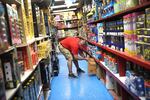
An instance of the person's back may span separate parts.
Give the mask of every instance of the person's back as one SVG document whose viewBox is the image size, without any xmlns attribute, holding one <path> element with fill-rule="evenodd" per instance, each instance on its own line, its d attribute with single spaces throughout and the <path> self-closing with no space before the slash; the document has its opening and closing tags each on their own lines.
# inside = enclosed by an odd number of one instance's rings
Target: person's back
<svg viewBox="0 0 150 100">
<path fill-rule="evenodd" d="M 73 54 L 77 54 L 78 52 L 79 44 L 78 46 L 79 38 L 73 37 L 68 37 L 66 38 L 61 41 L 60 42 L 63 47 L 67 49 Z"/>
</svg>

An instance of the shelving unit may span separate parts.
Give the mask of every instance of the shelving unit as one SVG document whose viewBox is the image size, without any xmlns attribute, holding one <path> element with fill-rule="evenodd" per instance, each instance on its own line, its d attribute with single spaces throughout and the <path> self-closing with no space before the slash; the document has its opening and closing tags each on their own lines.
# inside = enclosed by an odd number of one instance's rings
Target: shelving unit
<svg viewBox="0 0 150 100">
<path fill-rule="evenodd" d="M 120 77 L 119 74 L 115 74 L 103 63 L 105 62 L 99 62 L 97 59 L 96 62 L 110 74 L 110 76 L 111 76 L 125 89 L 131 96 L 132 94 L 132 97 L 136 100 L 141 100 L 141 97 L 139 97 L 130 91 L 128 91 L 130 90 L 126 87 L 125 82 L 126 77 Z"/>
<path fill-rule="evenodd" d="M 96 21 L 90 22 L 88 24 L 96 24 L 100 22 L 109 21 L 116 19 L 116 18 L 119 18 L 127 14 L 134 12 L 141 11 L 146 8 L 145 8 L 150 6 L 150 2 L 147 2 L 148 3 L 142 4 L 142 5 L 139 5 L 135 7 L 129 8 L 125 10 L 118 13 L 112 15 L 113 15 L 105 18 L 102 18 L 102 19 L 96 20 Z M 113 19 L 113 18 L 115 18 Z"/>
<path fill-rule="evenodd" d="M 116 67 L 110 64 L 111 63 L 116 64 L 117 68 L 115 71 L 117 70 L 117 74 L 114 74 L 105 64 L 105 63 L 97 59 L 91 55 L 90 56 L 95 59 L 95 60 L 104 74 L 104 76 L 102 73 L 102 79 L 107 77 L 107 74 L 118 84 L 117 87 L 122 88 L 119 90 L 121 93 L 117 95 L 120 96 L 121 96 L 123 100 L 127 100 L 125 98 L 128 96 L 133 99 L 136 100 L 146 100 L 146 95 L 142 97 L 137 96 L 140 95 L 141 91 L 145 91 L 145 86 L 143 84 L 143 87 L 140 91 L 139 93 L 139 90 L 136 90 L 139 88 L 137 84 L 135 86 L 134 82 L 128 83 L 129 84 L 134 86 L 129 87 L 131 86 L 127 85 L 128 84 L 124 82 L 130 77 L 128 76 L 126 76 L 126 71 L 129 71 L 132 75 L 132 72 L 136 74 L 138 74 L 136 78 L 140 78 L 140 75 L 137 73 L 139 72 L 138 68 L 137 67 L 141 67 L 139 69 L 143 69 L 144 71 L 149 70 L 150 70 L 150 61 L 145 61 L 147 60 L 142 59 L 135 55 L 127 53 L 126 51 L 116 50 L 120 47 L 114 46 L 119 44 L 119 46 L 123 44 L 119 43 L 114 43 L 117 42 L 112 39 L 118 39 L 118 42 L 122 42 L 119 39 L 121 38 L 115 38 L 115 36 L 111 35 L 109 34 L 112 33 L 117 34 L 116 36 L 118 36 L 124 32 L 123 37 L 124 35 L 124 39 L 122 39 L 122 40 L 125 46 L 125 38 L 127 42 L 131 40 L 127 38 L 125 33 L 126 31 L 131 30 L 133 35 L 133 30 L 136 34 L 136 20 L 135 22 L 135 27 L 132 29 L 124 29 L 126 22 L 127 20 L 123 17 L 129 14 L 136 14 L 133 12 L 138 12 L 145 11 L 145 9 L 150 7 L 150 3 L 148 0 L 148 2 L 143 4 L 132 7 L 118 13 L 116 13 L 108 17 L 104 18 L 91 22 L 87 23 L 89 26 L 94 24 L 95 25 L 99 23 L 100 23 L 101 27 L 100 26 L 102 32 L 101 33 L 104 37 L 101 36 L 100 40 L 104 38 L 104 42 L 99 43 L 96 42 L 88 39 L 86 41 L 90 44 L 99 48 L 100 49 L 96 49 L 101 52 L 100 54 L 101 60 L 105 60 L 106 63 L 110 63 L 108 65 L 112 67 Z M 123 28 L 119 27 L 118 20 L 122 20 L 122 26 Z M 145 79 L 145 75 L 141 75 L 142 78 L 140 79 L 146 81 L 149 79 Z M 118 25 L 118 27 L 114 28 L 115 26 L 114 27 L 110 25 L 110 24 L 114 25 L 115 22 L 117 26 Z M 136 19 L 135 17 L 131 16 L 133 17 L 129 19 L 133 21 L 134 18 Z M 129 25 L 128 27 L 132 27 L 132 23 L 131 26 L 130 26 L 129 22 L 127 25 Z M 115 89 L 118 93 L 118 90 L 115 86 L 115 88 L 114 91 Z M 110 37 L 105 37 L 106 35 L 110 35 Z M 140 85 L 145 83 L 142 81 L 140 84 Z M 131 67 L 131 69 L 129 70 L 126 68 Z M 130 64 L 131 65 L 127 65 L 128 61 Z M 138 72 L 134 70 L 138 69 Z M 129 81 L 133 80 L 131 79 L 127 80 Z M 109 25 L 111 26 L 110 29 L 109 27 L 108 29 Z M 86 39 L 82 38 L 80 39 L 84 39 L 84 40 Z M 109 44 L 105 43 L 105 42 L 109 42 L 107 43 Z M 134 67 L 132 66 L 136 66 L 136 69 L 135 67 Z M 145 95 L 147 92 L 146 90 Z M 145 15 L 146 17 L 146 12 Z M 129 35 L 128 33 L 127 36 Z"/>
<path fill-rule="evenodd" d="M 80 20 L 78 19 L 69 19 L 65 20 L 54 20 L 58 22 L 69 21 Z"/>
<path fill-rule="evenodd" d="M 50 36 L 46 36 L 44 37 L 37 37 L 31 40 L 30 40 L 25 44 L 17 45 L 16 48 L 20 48 L 25 47 L 35 42 L 40 41 L 49 37 Z M 8 52 L 7 50 L 6 52 Z"/>
<path fill-rule="evenodd" d="M 21 5 L 21 1 L 20 3 L 19 0 L 0 0 L 6 3 L 12 4 L 13 3 L 19 5 Z"/>
<path fill-rule="evenodd" d="M 26 44 L 20 44 L 22 45 L 17 45 L 16 48 L 20 48 L 25 47 L 28 45 Z"/>
<path fill-rule="evenodd" d="M 71 29 L 75 29 L 79 27 L 77 26 L 74 26 L 70 27 L 66 27 L 58 28 L 58 30 Z"/>
<path fill-rule="evenodd" d="M 15 47 L 14 46 L 10 46 L 7 50 L 4 50 L 4 51 L 0 53 L 0 55 L 7 53 L 15 49 Z"/>
<path fill-rule="evenodd" d="M 34 71 L 38 65 L 39 63 L 42 59 L 39 59 L 39 60 L 36 65 L 33 65 L 33 69 L 30 69 L 24 72 L 24 75 L 21 75 L 21 82 L 23 83 Z"/>
<path fill-rule="evenodd" d="M 3 32 L 2 34 L 8 36 L 4 38 L 5 37 L 0 36 L 0 37 L 5 39 L 6 42 L 3 43 L 3 39 L 1 42 L 4 44 L 7 43 L 6 46 L 1 45 L 1 52 L 0 54 L 1 58 L 0 60 L 2 60 L 0 67 L 2 67 L 3 74 L 4 78 L 3 79 L 6 87 L 3 88 L 6 90 L 1 90 L 0 92 L 3 93 L 2 98 L 0 94 L 0 99 L 3 98 L 7 100 L 10 100 L 15 98 L 20 99 L 20 98 L 24 98 L 27 96 L 24 96 L 24 90 L 25 92 L 27 88 L 33 87 L 35 88 L 29 91 L 35 92 L 37 87 L 32 85 L 34 84 L 32 83 L 41 84 L 39 88 L 39 92 L 38 96 L 39 96 L 42 90 L 43 86 L 40 79 L 41 79 L 41 75 L 39 63 L 40 63 L 42 59 L 50 59 L 48 58 L 44 58 L 50 55 L 51 47 L 52 46 L 48 46 L 44 47 L 44 43 L 48 43 L 51 44 L 50 40 L 51 34 L 49 29 L 50 21 L 50 11 L 49 11 L 50 2 L 44 2 L 47 0 L 43 0 L 42 2 L 30 0 L 0 0 L 1 8 L 3 11 L 1 12 L 6 14 L 2 15 L 4 14 L 0 15 L 5 18 L 3 19 L 6 23 L 5 28 L 7 27 L 7 32 Z M 38 19 L 38 21 L 40 20 L 39 26 L 43 28 L 38 32 L 33 32 L 37 29 L 34 30 L 34 25 L 35 21 L 33 21 L 33 15 L 35 15 L 38 13 L 33 13 L 32 9 L 32 5 L 33 5 L 37 3 L 39 8 L 40 6 L 39 12 L 40 10 L 40 19 Z M 39 50 L 38 45 L 41 44 L 42 48 L 39 49 L 43 51 L 42 58 L 38 51 Z M 9 84 L 9 83 L 6 79 L 7 74 L 9 75 L 8 78 L 13 78 L 9 81 L 13 82 Z M 47 48 L 49 50 L 47 54 L 45 52 L 44 54 L 44 49 L 46 52 Z M 16 88 L 12 88 L 17 84 L 18 82 L 18 86 Z M 4 65 L 7 61 L 10 65 Z M 7 47 L 10 47 L 6 50 L 3 50 Z M 44 3 L 41 7 L 40 3 Z M 10 57 L 8 60 L 6 56 Z M 4 72 L 8 71 L 5 74 Z M 45 3 L 49 3 L 49 4 L 45 4 Z M 37 83 L 37 79 L 38 77 L 38 81 Z M 30 98 L 34 98 L 34 95 L 33 97 Z"/>
<path fill-rule="evenodd" d="M 7 94 L 6 99 L 8 100 L 14 95 L 19 88 L 21 84 L 19 83 L 17 87 L 13 89 L 6 90 L 6 96 Z"/>
<path fill-rule="evenodd" d="M 135 63 L 142 66 L 143 67 L 147 69 L 150 69 L 150 62 L 148 61 L 146 61 L 135 56 L 132 56 L 124 52 L 118 51 L 110 48 L 106 46 L 104 46 L 100 44 L 87 40 L 88 42 L 101 48 L 116 55 L 123 58 L 127 60 Z"/>
<path fill-rule="evenodd" d="M 84 51 L 91 57 L 92 57 L 99 66 L 99 67 L 103 69 L 107 72 L 108 72 L 108 73 L 112 78 L 113 76 L 113 79 L 117 81 L 130 95 L 136 100 L 145 100 L 145 97 L 140 97 L 131 92 L 126 86 L 125 82 L 126 78 L 125 76 L 121 76 L 117 73 L 118 74 L 114 74 L 105 64 L 105 63 L 97 59 L 90 54 L 85 50 Z"/>
</svg>

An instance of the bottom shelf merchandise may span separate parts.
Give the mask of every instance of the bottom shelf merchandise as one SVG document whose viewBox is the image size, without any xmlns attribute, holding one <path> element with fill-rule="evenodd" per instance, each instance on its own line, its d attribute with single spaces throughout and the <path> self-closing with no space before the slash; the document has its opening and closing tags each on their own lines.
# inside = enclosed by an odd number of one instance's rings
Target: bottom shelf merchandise
<svg viewBox="0 0 150 100">
<path fill-rule="evenodd" d="M 37 99 L 39 95 L 41 90 L 42 90 L 41 86 L 42 86 L 40 74 L 39 69 L 37 69 L 33 75 L 31 75 L 33 76 L 29 78 L 23 85 L 23 96 L 24 100 L 36 100 Z"/>
<path fill-rule="evenodd" d="M 57 52 L 55 51 L 51 51 L 51 63 L 52 69 L 52 73 L 54 76 L 58 76 L 59 72 L 59 60 L 57 54 Z"/>
<path fill-rule="evenodd" d="M 140 66 L 128 61 L 124 61 L 126 74 L 123 76 L 120 75 L 120 69 L 122 69 L 120 65 L 119 67 L 118 57 L 113 54 L 108 52 L 104 50 L 102 50 L 98 48 L 97 51 L 99 53 L 94 54 L 94 55 L 85 51 L 86 52 L 92 57 L 93 57 L 99 66 L 96 73 L 99 79 L 105 84 L 107 89 L 111 91 L 111 92 L 115 97 L 113 98 L 122 98 L 121 100 L 126 96 L 122 95 L 125 94 L 127 95 L 129 100 L 137 99 L 138 100 L 149 100 L 150 96 L 149 92 L 150 90 L 150 76 L 149 71 Z M 119 92 L 117 91 L 122 91 L 123 93 L 124 94 L 119 94 Z M 118 89 L 119 88 L 118 87 L 122 89 L 118 90 Z M 115 96 L 117 95 L 118 97 Z M 116 85 L 117 83 L 117 87 Z M 113 89 L 113 93 L 112 91 Z"/>
<path fill-rule="evenodd" d="M 19 83 L 20 78 L 19 73 L 19 71 L 17 65 L 17 59 L 14 52 L 10 52 L 10 53 L 3 55 L 1 55 L 2 66 L 4 75 L 5 83 L 6 90 L 7 89 L 11 89 L 16 88 Z"/>
<path fill-rule="evenodd" d="M 15 88 L 13 89 L 6 90 L 6 100 L 9 100 L 16 92 L 17 91 L 19 90 L 21 84 L 17 84 L 19 85 Z M 14 98 L 18 97 L 18 99 L 17 100 L 22 96 L 17 96 L 19 95 L 15 96 L 14 97 Z M 2 98 L 2 100 L 3 100 L 3 99 Z"/>
<path fill-rule="evenodd" d="M 51 75 L 49 68 L 49 63 L 48 65 L 46 59 L 42 59 L 39 65 L 40 65 L 40 69 L 41 77 L 42 81 L 41 79 L 43 86 L 43 90 L 47 90 L 48 89 L 49 91 L 50 87 L 49 85 L 50 83 L 50 73 Z"/>
<path fill-rule="evenodd" d="M 0 99 L 6 100 L 4 99 L 6 99 L 5 90 L 4 86 L 5 86 L 3 74 L 1 63 L 1 60 L 0 63 Z"/>
<path fill-rule="evenodd" d="M 125 76 L 120 76 L 119 72 L 119 68 L 117 60 L 117 56 L 115 56 L 112 54 L 105 51 L 100 51 L 103 53 L 101 54 L 102 58 L 100 60 L 96 59 L 95 60 L 99 63 L 100 67 L 101 70 L 105 71 L 106 75 L 105 76 L 106 83 L 106 87 L 109 89 L 113 89 L 114 85 L 112 85 L 114 82 L 111 81 L 114 80 L 125 89 L 127 95 L 132 96 L 127 98 L 137 99 L 148 100 L 150 99 L 150 93 L 149 95 L 150 88 L 150 84 L 149 79 L 150 81 L 150 76 L 149 71 L 133 63 L 128 61 L 124 62 L 126 66 L 126 72 Z M 103 78 L 101 77 L 105 74 L 102 74 L 98 76 L 101 78 Z M 111 76 L 112 78 L 108 77 Z M 101 73 L 100 71 L 99 73 Z M 108 82 L 109 84 L 107 84 Z M 110 84 L 111 82 L 112 84 Z"/>
<path fill-rule="evenodd" d="M 24 81 L 17 86 L 17 88 L 13 89 L 6 90 L 6 94 L 7 100 L 37 100 L 39 97 L 43 87 L 41 80 L 41 78 L 39 66 L 37 66 L 37 67 L 31 75 Z"/>
</svg>

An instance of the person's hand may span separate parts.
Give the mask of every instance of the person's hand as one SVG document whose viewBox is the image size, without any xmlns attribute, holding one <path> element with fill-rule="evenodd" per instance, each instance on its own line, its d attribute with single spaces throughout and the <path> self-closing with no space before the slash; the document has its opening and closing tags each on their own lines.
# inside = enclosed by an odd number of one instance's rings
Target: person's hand
<svg viewBox="0 0 150 100">
<path fill-rule="evenodd" d="M 86 57 L 85 60 L 88 61 L 88 57 Z"/>
</svg>

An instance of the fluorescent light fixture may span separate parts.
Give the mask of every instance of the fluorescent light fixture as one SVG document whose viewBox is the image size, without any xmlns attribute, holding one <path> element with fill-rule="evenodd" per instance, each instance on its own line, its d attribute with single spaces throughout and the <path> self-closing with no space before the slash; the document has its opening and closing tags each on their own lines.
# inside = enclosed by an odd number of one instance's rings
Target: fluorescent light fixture
<svg viewBox="0 0 150 100">
<path fill-rule="evenodd" d="M 67 7 L 67 5 L 60 5 L 56 6 L 51 6 L 51 9 L 63 8 Z M 76 3 L 69 5 L 71 7 L 72 6 L 76 6 L 80 3 Z"/>
<path fill-rule="evenodd" d="M 54 13 L 61 12 L 72 11 L 78 9 L 76 8 L 71 8 L 73 9 L 69 9 L 57 10 L 53 11 Z"/>
<path fill-rule="evenodd" d="M 50 14 L 53 15 L 59 15 L 57 14 L 61 15 L 65 12 L 54 12 Z M 73 13 L 73 11 L 68 11 L 71 12 Z"/>
<path fill-rule="evenodd" d="M 55 0 L 55 2 L 60 1 L 65 1 L 63 0 Z"/>
<path fill-rule="evenodd" d="M 57 13 L 51 13 L 51 15 L 57 15 L 62 13 L 59 12 Z"/>
</svg>

